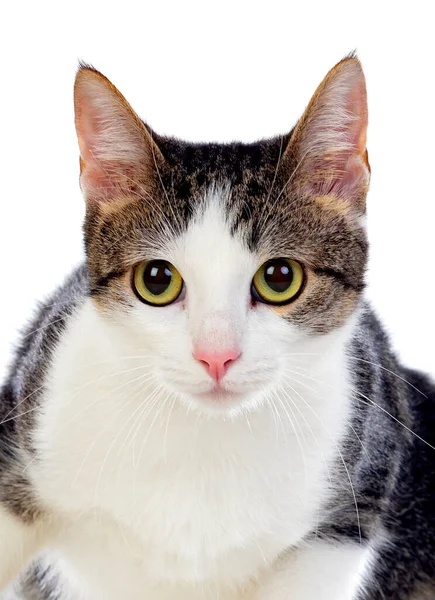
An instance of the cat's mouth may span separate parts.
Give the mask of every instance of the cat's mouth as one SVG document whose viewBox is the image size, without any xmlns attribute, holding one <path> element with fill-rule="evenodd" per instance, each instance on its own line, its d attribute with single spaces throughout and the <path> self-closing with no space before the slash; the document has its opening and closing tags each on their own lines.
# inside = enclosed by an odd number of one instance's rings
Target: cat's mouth
<svg viewBox="0 0 435 600">
<path fill-rule="evenodd" d="M 242 381 L 238 382 L 224 378 L 222 381 L 216 382 L 209 381 L 189 382 L 185 380 L 175 380 L 172 378 L 167 379 L 167 386 L 178 395 L 184 398 L 189 404 L 193 403 L 198 408 L 203 408 L 207 413 L 210 409 L 213 412 L 232 411 L 252 402 L 253 400 L 263 395 L 264 390 L 268 389 L 273 381 L 270 377 L 266 378 L 259 378 L 257 372 L 257 378 L 249 377 L 243 377 Z"/>
<path fill-rule="evenodd" d="M 195 394 L 198 398 L 204 401 L 211 401 L 217 403 L 227 403 L 236 401 L 242 399 L 245 395 L 241 393 L 234 390 L 229 389 L 219 384 L 217 384 L 207 391 L 199 392 Z"/>
</svg>

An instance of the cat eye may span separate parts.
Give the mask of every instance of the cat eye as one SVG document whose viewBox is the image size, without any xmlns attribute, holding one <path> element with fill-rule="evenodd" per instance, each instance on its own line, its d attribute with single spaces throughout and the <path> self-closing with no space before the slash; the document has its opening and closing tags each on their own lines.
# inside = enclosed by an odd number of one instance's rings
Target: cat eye
<svg viewBox="0 0 435 600">
<path fill-rule="evenodd" d="M 148 304 L 155 306 L 166 306 L 174 302 L 179 296 L 183 287 L 183 280 L 179 272 L 171 263 L 161 260 L 144 261 L 135 267 L 133 277 L 133 288 L 139 299 Z"/>
<path fill-rule="evenodd" d="M 255 299 L 268 304 L 277 305 L 281 305 L 289 303 L 297 297 L 301 291 L 304 283 L 304 272 L 302 266 L 294 260 L 280 258 L 268 261 L 262 265 L 253 278 L 252 287 L 252 294 Z"/>
</svg>

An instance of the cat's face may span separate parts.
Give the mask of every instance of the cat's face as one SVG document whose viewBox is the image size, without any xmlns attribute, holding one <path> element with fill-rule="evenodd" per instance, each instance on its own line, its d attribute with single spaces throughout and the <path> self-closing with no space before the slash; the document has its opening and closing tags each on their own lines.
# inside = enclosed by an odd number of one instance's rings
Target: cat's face
<svg viewBox="0 0 435 600">
<path fill-rule="evenodd" d="M 76 121 L 81 152 L 81 185 L 88 204 L 85 231 L 87 255 L 94 303 L 115 330 L 125 352 L 144 357 L 157 384 L 189 404 L 208 412 L 235 413 L 242 407 L 253 408 L 287 382 L 299 355 L 324 355 L 340 338 L 343 328 L 355 310 L 363 287 L 367 250 L 363 219 L 369 174 L 365 144 L 367 117 L 364 78 L 358 61 L 352 57 L 337 65 L 327 76 L 291 135 L 253 144 L 207 145 L 185 143 L 158 137 L 145 127 L 116 89 L 104 77 L 89 68 L 80 69 L 76 84 Z"/>
</svg>

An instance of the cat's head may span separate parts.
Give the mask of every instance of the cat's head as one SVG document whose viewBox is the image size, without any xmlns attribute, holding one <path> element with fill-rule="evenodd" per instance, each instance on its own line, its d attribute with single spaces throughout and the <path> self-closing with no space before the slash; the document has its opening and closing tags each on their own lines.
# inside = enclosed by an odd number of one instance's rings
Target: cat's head
<svg viewBox="0 0 435 600">
<path fill-rule="evenodd" d="M 160 137 L 144 124 L 117 89 L 101 74 L 88 66 L 81 66 L 75 84 L 76 124 L 81 155 L 81 187 L 87 203 L 85 238 L 92 299 L 104 318 L 115 324 L 120 341 L 134 354 L 146 357 L 152 375 L 161 386 L 196 407 L 219 412 L 236 412 L 242 406 L 252 408 L 285 382 L 291 357 L 304 353 L 326 353 L 356 309 L 363 288 L 367 251 L 364 217 L 369 175 L 366 147 L 367 110 L 365 80 L 358 58 L 348 57 L 333 68 L 316 91 L 301 119 L 290 134 L 251 144 L 196 144 Z"/>
</svg>

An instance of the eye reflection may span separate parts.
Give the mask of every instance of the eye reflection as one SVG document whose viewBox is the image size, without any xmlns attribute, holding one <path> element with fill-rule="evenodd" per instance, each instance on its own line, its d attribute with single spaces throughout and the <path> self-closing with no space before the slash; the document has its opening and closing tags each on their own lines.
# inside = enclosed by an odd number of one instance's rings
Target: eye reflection
<svg viewBox="0 0 435 600">
<path fill-rule="evenodd" d="M 297 297 L 302 289 L 304 281 L 304 273 L 301 265 L 297 262 L 290 259 L 279 258 L 270 260 L 263 264 L 254 276 L 252 284 L 252 293 L 255 299 L 268 304 L 275 305 L 281 305 L 289 303 Z"/>
<path fill-rule="evenodd" d="M 148 304 L 156 306 L 165 306 L 174 302 L 179 296 L 183 287 L 183 280 L 177 269 L 171 263 L 161 260 L 154 260 L 141 263 L 135 267 L 133 279 L 133 289 L 138 297 L 143 301 Z"/>
</svg>

